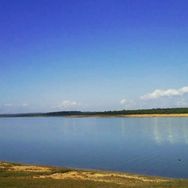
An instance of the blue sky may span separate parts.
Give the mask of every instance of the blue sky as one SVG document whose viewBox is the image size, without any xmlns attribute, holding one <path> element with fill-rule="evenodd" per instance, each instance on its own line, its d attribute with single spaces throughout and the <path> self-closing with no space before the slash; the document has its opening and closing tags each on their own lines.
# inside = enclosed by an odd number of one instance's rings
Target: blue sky
<svg viewBox="0 0 188 188">
<path fill-rule="evenodd" d="M 187 0 L 65 0 L 0 0 L 0 113 L 15 112 L 47 111 L 62 110 L 105 110 L 162 107 L 188 106 L 188 78 L 187 74 L 188 70 L 188 4 Z"/>
</svg>

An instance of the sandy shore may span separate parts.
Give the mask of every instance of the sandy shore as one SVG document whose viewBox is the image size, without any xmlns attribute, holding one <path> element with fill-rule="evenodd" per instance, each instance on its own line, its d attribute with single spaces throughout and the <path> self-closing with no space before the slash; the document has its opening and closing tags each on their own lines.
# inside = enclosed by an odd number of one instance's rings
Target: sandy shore
<svg viewBox="0 0 188 188">
<path fill-rule="evenodd" d="M 26 187 L 33 188 L 39 187 L 52 188 L 56 187 L 59 188 L 63 187 L 68 188 L 129 188 L 149 188 L 153 187 L 158 188 L 170 188 L 174 187 L 179 188 L 188 188 L 188 180 L 182 179 L 174 179 L 168 178 L 147 176 L 134 174 L 116 172 L 93 170 L 88 170 L 70 169 L 57 167 L 41 166 L 21 164 L 10 163 L 6 162 L 0 162 L 0 187 L 3 188 L 11 187 L 18 188 Z"/>
<path fill-rule="evenodd" d="M 188 117 L 188 114 L 184 113 L 186 114 L 142 114 L 128 115 L 121 115 L 121 117 L 141 117 L 139 118 L 146 117 Z"/>
<path fill-rule="evenodd" d="M 54 167 L 40 166 L 33 165 L 17 164 L 4 162 L 0 162 L 0 170 L 5 170 L 11 172 L 20 172 L 33 173 L 37 173 L 37 175 L 34 175 L 33 178 L 45 179 L 47 178 L 64 180 L 64 179 L 85 180 L 103 182 L 109 183 L 113 183 L 114 181 L 118 184 L 122 184 L 126 182 L 124 181 L 131 180 L 145 182 L 165 182 L 170 180 L 168 178 L 156 177 L 145 176 L 133 174 L 124 173 L 107 171 L 91 170 L 86 170 L 68 169 L 62 172 L 61 173 L 61 168 Z M 119 181 L 115 180 L 119 179 Z M 42 175 L 39 174 L 42 173 Z"/>
<path fill-rule="evenodd" d="M 74 118 L 89 118 L 93 117 L 98 118 L 107 118 L 105 117 L 112 118 L 118 117 L 131 118 L 144 118 L 148 117 L 148 118 L 152 117 L 150 118 L 155 117 L 165 117 L 163 118 L 168 117 L 188 117 L 188 113 L 184 113 L 180 114 L 138 114 L 124 115 L 118 114 L 120 115 L 116 114 L 118 115 L 75 115 L 63 116 L 61 117 Z"/>
</svg>

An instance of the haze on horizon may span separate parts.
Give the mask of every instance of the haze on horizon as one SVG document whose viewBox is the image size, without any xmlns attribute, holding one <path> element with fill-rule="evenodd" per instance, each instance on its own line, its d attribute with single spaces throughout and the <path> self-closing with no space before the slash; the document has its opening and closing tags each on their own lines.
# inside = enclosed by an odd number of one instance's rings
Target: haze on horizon
<svg viewBox="0 0 188 188">
<path fill-rule="evenodd" d="M 33 112 L 39 112 L 63 110 L 76 110 L 88 111 L 167 107 L 188 107 L 188 101 L 188 31 L 188 1 L 184 0 L 141 0 L 36 0 L 0 0 L 0 7 L 0 113 Z"/>
</svg>

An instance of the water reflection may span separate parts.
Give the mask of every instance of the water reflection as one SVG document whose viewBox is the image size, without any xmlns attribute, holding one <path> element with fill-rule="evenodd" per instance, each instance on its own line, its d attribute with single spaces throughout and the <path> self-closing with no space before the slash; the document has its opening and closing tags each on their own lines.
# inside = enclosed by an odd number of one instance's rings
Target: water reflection
<svg viewBox="0 0 188 188">
<path fill-rule="evenodd" d="M 177 122 L 177 119 L 169 118 L 164 121 L 158 118 L 155 118 L 153 119 L 154 123 L 152 127 L 153 129 L 153 137 L 156 143 L 159 144 L 163 144 L 166 142 L 172 144 L 176 144 L 181 143 L 188 144 L 188 126 L 187 119 L 185 120 L 181 119 L 181 124 Z"/>
<path fill-rule="evenodd" d="M 177 144 L 179 143 L 184 144 L 188 144 L 188 118 L 131 118 L 129 119 L 123 118 L 120 120 L 121 132 L 121 136 L 125 136 L 126 137 L 130 135 L 138 135 L 137 139 L 146 137 L 150 137 L 150 141 L 155 143 L 156 144 L 161 145 L 166 143 L 171 144 Z M 135 134 L 138 133 L 140 134 Z"/>
</svg>

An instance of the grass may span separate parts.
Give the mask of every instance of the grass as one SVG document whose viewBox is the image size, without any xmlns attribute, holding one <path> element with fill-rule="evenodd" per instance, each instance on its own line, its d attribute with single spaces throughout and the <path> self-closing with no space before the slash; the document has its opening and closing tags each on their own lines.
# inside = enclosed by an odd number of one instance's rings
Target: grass
<svg viewBox="0 0 188 188">
<path fill-rule="evenodd" d="M 0 162 L 0 187 L 3 188 L 188 188 L 188 180 L 178 179 L 172 179 L 156 177 L 150 177 L 138 175 L 124 173 L 120 173 L 97 171 L 77 170 L 71 169 L 51 167 L 44 167 L 29 165 L 25 165 L 12 163 Z"/>
</svg>

